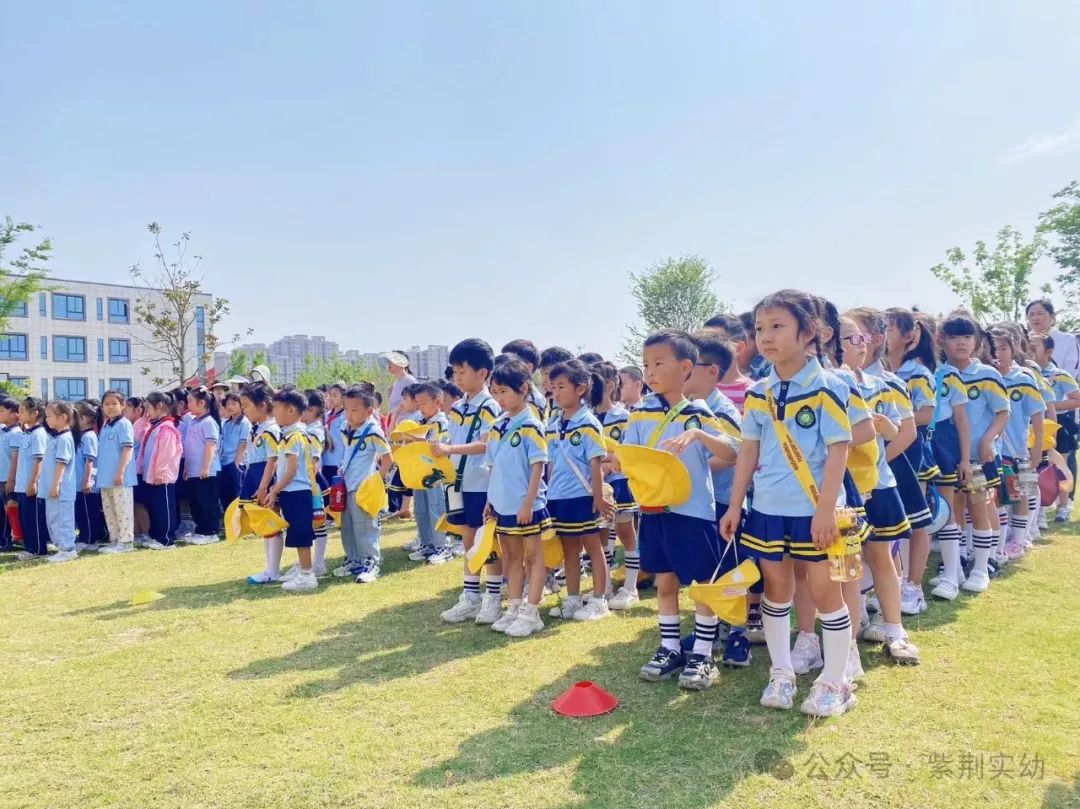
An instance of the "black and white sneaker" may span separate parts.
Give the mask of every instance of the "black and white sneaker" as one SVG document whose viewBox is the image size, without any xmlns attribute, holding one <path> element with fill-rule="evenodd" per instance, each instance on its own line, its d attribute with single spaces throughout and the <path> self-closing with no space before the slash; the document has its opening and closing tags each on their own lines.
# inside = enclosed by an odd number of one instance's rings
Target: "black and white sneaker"
<svg viewBox="0 0 1080 809">
<path fill-rule="evenodd" d="M 652 659 L 641 668 L 640 675 L 643 679 L 653 682 L 667 680 L 682 670 L 686 664 L 686 657 L 681 650 L 671 650 L 661 645 L 657 650 Z"/>
<path fill-rule="evenodd" d="M 679 688 L 694 690 L 705 690 L 712 686 L 720 674 L 713 657 L 699 654 L 691 654 L 688 658 L 679 679 Z"/>
</svg>

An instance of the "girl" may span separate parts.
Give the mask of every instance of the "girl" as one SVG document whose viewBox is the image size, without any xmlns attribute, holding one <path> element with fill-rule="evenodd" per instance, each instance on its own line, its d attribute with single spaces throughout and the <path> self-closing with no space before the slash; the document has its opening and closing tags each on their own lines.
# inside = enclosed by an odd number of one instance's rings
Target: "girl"
<svg viewBox="0 0 1080 809">
<path fill-rule="evenodd" d="M 195 533 L 187 539 L 191 544 L 200 545 L 211 544 L 220 541 L 218 533 L 221 520 L 221 511 L 219 502 L 217 476 L 221 468 L 220 455 L 218 451 L 221 436 L 217 403 L 212 394 L 203 387 L 190 391 L 187 397 L 188 409 L 192 418 L 183 440 L 188 497 L 195 526 Z"/>
<path fill-rule="evenodd" d="M 734 541 L 742 518 L 740 506 L 753 484 L 755 495 L 738 541 L 759 559 L 766 588 L 761 603 L 766 640 L 773 666 L 760 703 L 767 708 L 792 709 L 797 686 L 791 659 L 789 614 L 795 587 L 796 565 L 803 571 L 822 624 L 824 667 L 802 707 L 804 713 L 819 716 L 839 715 L 854 707 L 857 701 L 845 674 L 851 643 L 851 622 L 839 583 L 831 580 L 825 551 L 839 535 L 835 509 L 844 503 L 843 481 L 852 434 L 847 413 L 849 386 L 834 374 L 826 373 L 813 353 L 820 351 L 819 328 L 815 302 L 807 294 L 787 289 L 763 299 L 754 309 L 757 348 L 773 368 L 769 375 L 751 388 L 745 401 L 742 436 L 729 509 L 721 521 L 721 533 L 727 541 Z"/>
<path fill-rule="evenodd" d="M 16 558 L 21 561 L 33 560 L 46 555 L 49 536 L 46 519 L 45 496 L 47 492 L 41 491 L 39 497 L 39 484 L 48 438 L 44 423 L 46 415 L 45 401 L 34 397 L 26 397 L 19 406 L 19 418 L 22 425 L 22 439 L 12 457 L 11 463 L 15 470 L 14 487 L 24 539 L 24 550 Z"/>
<path fill-rule="evenodd" d="M 195 535 L 196 529 L 190 508 L 190 501 L 187 483 L 187 459 L 182 456 L 180 462 L 179 474 L 176 484 L 176 495 L 180 512 L 180 523 L 177 533 L 178 538 L 184 538 Z M 181 387 L 168 392 L 173 402 L 173 411 L 182 446 L 186 440 L 187 432 L 194 417 L 188 410 L 187 401 L 187 390 Z"/>
<path fill-rule="evenodd" d="M 79 549 L 98 550 L 99 546 L 107 541 L 106 527 L 102 507 L 102 498 L 96 481 L 99 446 L 98 432 L 102 425 L 101 409 L 86 399 L 74 405 L 75 418 L 80 436 L 75 453 L 75 474 L 76 478 L 75 515 Z"/>
<path fill-rule="evenodd" d="M 616 516 L 609 535 L 609 543 L 605 552 L 609 573 L 614 565 L 614 543 L 616 536 L 624 548 L 625 577 L 624 584 L 608 600 L 609 609 L 627 610 L 639 601 L 637 582 L 639 570 L 639 554 L 637 548 L 636 522 L 639 508 L 629 487 L 628 480 L 614 462 L 613 453 L 609 453 L 606 461 L 602 466 L 606 482 L 613 488 Z M 621 444 L 628 423 L 629 412 L 619 400 L 620 377 L 618 369 L 611 362 L 601 362 L 592 366 L 592 370 L 603 382 L 603 395 L 593 411 L 602 424 L 605 438 Z"/>
<path fill-rule="evenodd" d="M 316 390 L 306 393 L 306 407 L 300 419 L 308 436 L 317 487 L 322 496 L 324 510 L 329 504 L 330 483 L 324 476 L 322 470 L 322 457 L 326 444 L 326 435 L 323 420 L 325 407 L 322 393 Z M 315 529 L 315 537 L 313 549 L 313 570 L 317 578 L 327 574 L 325 559 L 328 537 L 328 525 L 326 520 Z"/>
<path fill-rule="evenodd" d="M 1043 376 L 1053 389 L 1054 395 L 1054 409 L 1060 428 L 1057 435 L 1057 449 L 1066 459 L 1075 484 L 1077 467 L 1075 454 L 1080 436 L 1080 429 L 1077 425 L 1076 410 L 1080 405 L 1080 392 L 1074 379 L 1070 373 L 1060 368 L 1053 359 L 1056 349 L 1054 338 L 1044 334 L 1032 334 L 1031 339 L 1036 362 L 1039 366 Z M 1064 491 L 1058 501 L 1058 507 L 1055 522 L 1065 522 L 1072 516 L 1069 494 Z"/>
<path fill-rule="evenodd" d="M 135 469 L 139 469 L 139 459 L 144 436 L 149 423 L 144 406 L 143 399 L 139 397 L 130 397 L 125 400 L 124 416 L 132 425 L 134 444 L 131 464 Z M 141 474 L 137 474 L 136 486 L 133 493 L 134 505 L 134 519 L 135 543 L 142 546 L 149 538 L 149 513 L 143 497 L 145 493 Z"/>
<path fill-rule="evenodd" d="M 551 612 L 551 616 L 582 621 L 600 619 L 610 616 L 606 595 L 609 574 L 603 549 L 601 514 L 613 516 L 614 508 L 604 501 L 601 462 L 606 456 L 600 423 L 582 400 L 588 397 L 593 404 L 599 404 L 604 395 L 604 383 L 576 359 L 555 365 L 549 372 L 550 385 L 560 415 L 547 426 L 547 439 L 550 462 L 548 489 L 548 507 L 556 532 L 563 544 L 567 598 Z M 580 595 L 580 558 L 583 547 L 591 561 L 593 580 L 593 598 L 584 605 Z"/>
<path fill-rule="evenodd" d="M 46 408 L 46 418 L 50 433 L 41 470 L 40 485 L 46 497 L 45 508 L 50 537 L 59 550 L 49 559 L 49 563 L 63 563 L 77 559 L 75 527 L 76 470 L 75 455 L 80 436 L 75 410 L 68 402 L 51 401 Z"/>
<path fill-rule="evenodd" d="M 338 475 L 338 468 L 342 460 L 343 452 L 342 430 L 347 426 L 343 406 L 344 383 L 335 383 L 328 388 L 326 401 L 327 409 L 324 422 L 326 444 L 322 459 L 322 473 L 326 480 L 331 481 Z"/>
<path fill-rule="evenodd" d="M 280 431 L 273 417 L 272 390 L 266 384 L 254 383 L 243 388 L 241 395 L 241 404 L 246 419 L 253 425 L 250 431 L 250 438 L 240 463 L 241 481 L 239 496 L 241 503 L 261 502 L 266 493 L 263 483 L 264 477 L 268 484 L 273 480 L 277 459 L 277 446 L 280 439 Z M 280 565 L 285 541 L 281 533 L 264 540 L 266 566 L 263 571 L 247 577 L 247 584 L 260 585 L 280 581 Z M 265 476 L 268 466 L 270 470 Z"/>
<path fill-rule="evenodd" d="M 516 358 L 495 364 L 491 379 L 491 392 L 503 412 L 489 434 L 485 460 L 491 471 L 485 519 L 496 519 L 504 572 L 508 578 L 509 606 L 505 613 L 492 624 L 492 629 L 514 637 L 524 637 L 544 629 L 538 606 L 543 595 L 546 572 L 541 534 L 552 525 L 546 506 L 546 488 L 543 475 L 548 456 L 541 421 L 527 404 L 532 382 L 528 369 L 522 361 Z M 523 604 L 524 581 L 528 577 L 528 600 Z"/>
<path fill-rule="evenodd" d="M 111 389 L 102 396 L 102 411 L 104 422 L 98 437 L 97 472 L 97 484 L 111 543 L 100 548 L 98 552 L 108 554 L 125 553 L 134 551 L 134 531 L 135 521 L 133 492 L 137 483 L 135 455 L 135 440 L 132 422 L 124 415 L 125 401 L 121 393 Z M 141 412 L 141 400 L 138 407 Z"/>
<path fill-rule="evenodd" d="M 19 421 L 19 404 L 16 399 L 0 395 L 0 550 L 9 551 L 14 550 L 14 526 L 9 524 L 7 506 L 12 503 L 16 509 L 18 505 L 14 490 L 15 469 L 12 460 L 18 451 L 17 447 L 22 442 L 22 431 Z"/>
<path fill-rule="evenodd" d="M 251 426 L 242 409 L 240 395 L 236 393 L 226 393 L 222 400 L 224 411 L 226 417 L 221 424 L 221 471 L 218 477 L 218 485 L 219 503 L 223 511 L 237 498 L 240 488 L 240 462 L 243 457 Z"/>
<path fill-rule="evenodd" d="M 163 550 L 173 547 L 180 523 L 176 488 L 183 451 L 183 447 L 175 415 L 176 403 L 168 393 L 152 392 L 145 398 L 145 410 L 149 419 L 138 461 L 138 471 L 142 477 L 143 500 L 149 513 L 149 539 L 143 544 L 153 550 Z"/>
</svg>

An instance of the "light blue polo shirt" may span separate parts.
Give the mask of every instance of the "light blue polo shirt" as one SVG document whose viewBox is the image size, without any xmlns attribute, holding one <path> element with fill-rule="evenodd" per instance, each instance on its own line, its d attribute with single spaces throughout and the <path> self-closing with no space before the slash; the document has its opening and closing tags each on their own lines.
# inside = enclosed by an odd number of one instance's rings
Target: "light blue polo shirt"
<svg viewBox="0 0 1080 809">
<path fill-rule="evenodd" d="M 592 497 L 590 464 L 592 460 L 606 458 L 607 452 L 604 446 L 602 428 L 599 421 L 589 408 L 582 406 L 568 421 L 558 420 L 549 424 L 546 429 L 549 463 L 548 500 L 559 500 L 586 497 Z M 582 478 L 588 485 L 587 489 L 582 483 Z"/>
<path fill-rule="evenodd" d="M 777 413 L 800 448 L 815 481 L 821 486 L 829 445 L 852 440 L 848 413 L 850 390 L 846 382 L 836 375 L 825 371 L 816 358 L 810 358 L 801 370 L 788 382 L 781 381 L 774 370 L 747 391 L 742 423 L 742 438 L 759 442 L 758 467 L 753 476 L 753 510 L 773 516 L 811 517 L 816 510 L 788 462 L 779 442 L 767 402 L 766 391 L 771 391 L 777 407 Z M 844 492 L 841 486 L 836 505 L 843 503 Z"/>
<path fill-rule="evenodd" d="M 360 427 L 353 431 L 347 424 L 342 435 L 344 446 L 343 458 L 339 467 L 339 474 L 343 478 L 348 491 L 355 492 L 366 479 L 378 473 L 377 460 L 391 451 L 377 417 L 372 416 Z"/>
<path fill-rule="evenodd" d="M 45 427 L 40 424 L 23 432 L 21 442 L 17 447 L 19 454 L 16 468 L 15 493 L 26 493 L 34 460 L 45 458 L 48 437 Z M 41 488 L 39 475 L 39 495 L 44 498 L 45 494 Z"/>
<path fill-rule="evenodd" d="M 1055 397 L 1054 402 L 1061 402 L 1067 399 L 1069 393 L 1076 392 L 1079 388 L 1073 376 L 1066 371 L 1055 365 L 1052 364 L 1042 369 L 1043 376 L 1052 387 Z"/>
<path fill-rule="evenodd" d="M 324 453 L 324 448 L 326 444 L 326 431 L 324 425 L 318 420 L 305 425 L 305 430 L 310 440 L 312 455 L 318 464 Z"/>
<path fill-rule="evenodd" d="M 211 415 L 206 414 L 191 421 L 183 437 L 183 447 L 185 459 L 185 474 L 189 477 L 199 477 L 203 468 L 205 448 L 207 444 L 215 444 L 215 451 L 209 469 L 209 475 L 213 476 L 219 473 L 221 468 L 220 435 L 220 427 Z"/>
<path fill-rule="evenodd" d="M 884 379 L 864 371 L 860 386 L 860 391 L 870 411 L 886 416 L 895 424 L 899 424 L 903 417 L 896 403 L 895 391 Z M 875 439 L 878 445 L 878 458 L 877 463 L 878 481 L 874 491 L 896 487 L 896 478 L 886 458 L 885 439 L 879 433 Z"/>
<path fill-rule="evenodd" d="M 177 429 L 180 434 L 182 444 L 186 439 L 187 432 L 194 419 L 193 414 L 187 411 L 180 419 L 177 424 Z"/>
<path fill-rule="evenodd" d="M 60 502 L 74 502 L 76 493 L 75 445 L 71 431 L 69 429 L 48 437 L 39 483 L 38 497 L 50 498 L 56 472 L 56 464 L 61 461 L 65 462 L 60 482 L 59 497 Z"/>
<path fill-rule="evenodd" d="M 502 414 L 490 431 L 485 457 L 485 462 L 491 470 L 488 494 L 488 502 L 497 514 L 505 516 L 517 515 L 528 492 L 533 465 L 547 463 L 548 451 L 541 421 L 532 408 L 527 407 L 523 412 L 514 417 Z M 547 487 L 542 474 L 537 495 L 532 510 L 539 511 L 547 506 Z"/>
<path fill-rule="evenodd" d="M 925 407 L 934 407 L 936 403 L 935 382 L 935 374 L 920 362 L 911 359 L 904 362 L 898 370 L 898 377 L 905 382 L 907 390 L 913 409 L 917 411 Z"/>
<path fill-rule="evenodd" d="M 914 417 L 914 408 L 905 382 L 897 375 L 886 369 L 882 361 L 877 360 L 865 369 L 865 373 L 884 380 L 889 389 L 889 398 L 901 421 Z"/>
<path fill-rule="evenodd" d="M 967 394 L 967 414 L 969 426 L 971 461 L 979 462 L 979 444 L 988 431 L 995 416 L 1000 412 L 1010 410 L 1010 402 L 1002 376 L 996 369 L 973 359 L 968 366 L 959 373 Z M 1001 443 L 999 438 L 994 444 L 999 452 Z"/>
<path fill-rule="evenodd" d="M 281 432 L 274 418 L 270 417 L 255 426 L 250 432 L 243 461 L 245 466 L 266 462 L 272 457 L 276 457 L 281 439 Z"/>
<path fill-rule="evenodd" d="M 937 376 L 941 375 L 942 383 L 939 397 L 934 398 L 937 404 L 933 423 L 937 424 L 953 418 L 953 408 L 959 406 L 967 406 L 968 402 L 967 391 L 958 368 L 948 363 L 942 363 L 935 374 L 934 384 L 937 380 Z"/>
<path fill-rule="evenodd" d="M 223 466 L 235 464 L 236 454 L 240 444 L 247 441 L 250 433 L 251 427 L 250 421 L 242 415 L 239 419 L 227 419 L 221 422 L 221 435 L 220 450 L 221 462 Z"/>
<path fill-rule="evenodd" d="M 1027 460 L 1030 456 L 1028 441 L 1028 429 L 1034 415 L 1046 413 L 1047 405 L 1034 372 L 1014 362 L 1008 374 L 1004 375 L 1003 379 L 1010 402 L 1010 417 L 1001 441 L 1003 454 L 1016 460 Z"/>
<path fill-rule="evenodd" d="M 309 470 L 310 450 L 310 445 L 307 434 L 299 421 L 287 427 L 281 428 L 281 437 L 277 447 L 277 472 L 279 477 L 283 477 L 286 473 L 288 456 L 295 456 L 297 460 L 295 477 L 283 487 L 283 491 L 312 491 L 312 482 Z"/>
<path fill-rule="evenodd" d="M 543 423 L 548 404 L 547 400 L 541 391 L 532 383 L 530 389 L 526 397 L 526 405 L 531 408 L 534 414 L 541 423 Z"/>
<path fill-rule="evenodd" d="M 74 464 L 76 485 L 77 489 L 81 490 L 87 461 L 95 463 L 99 453 L 99 443 L 97 434 L 92 430 L 81 433 L 79 444 L 76 450 Z M 97 491 L 97 482 L 93 482 L 92 490 Z"/>
<path fill-rule="evenodd" d="M 604 437 L 621 444 L 624 438 L 629 420 L 629 410 L 620 402 L 615 402 L 610 409 L 599 416 L 602 423 Z M 613 472 L 604 478 L 609 483 L 625 480 L 626 476 L 621 472 Z"/>
<path fill-rule="evenodd" d="M 470 398 L 463 397 L 454 404 L 449 415 L 449 443 L 459 445 L 488 440 L 488 434 L 501 412 L 498 405 L 486 388 Z M 449 457 L 456 470 L 461 470 L 463 458 L 464 464 L 463 474 L 459 471 L 457 490 L 464 492 L 486 492 L 488 488 L 489 473 L 485 461 L 484 455 L 473 455 L 467 456 L 453 455 Z"/>
<path fill-rule="evenodd" d="M 716 420 L 703 399 L 689 402 L 683 410 L 665 425 L 656 442 L 649 444 L 654 431 L 663 424 L 671 409 L 667 400 L 658 394 L 650 392 L 630 412 L 624 443 L 628 445 L 651 446 L 660 450 L 664 441 L 678 436 L 691 429 L 699 428 L 711 435 L 722 436 Z M 707 464 L 711 454 L 701 442 L 694 442 L 677 457 L 687 468 L 691 483 L 691 494 L 687 501 L 669 508 L 671 512 L 712 522 L 716 520 L 712 471 Z"/>
<path fill-rule="evenodd" d="M 0 484 L 6 485 L 11 467 L 12 457 L 21 445 L 23 434 L 20 426 L 16 424 L 12 426 L 0 428 Z"/>
<path fill-rule="evenodd" d="M 336 411 L 331 411 L 327 416 L 325 424 L 326 448 L 321 456 L 323 464 L 329 466 L 339 466 L 343 455 L 343 441 L 342 432 L 347 426 L 344 409 Z"/>
<path fill-rule="evenodd" d="M 432 426 L 425 435 L 426 439 L 430 441 L 446 442 L 449 441 L 449 420 L 447 416 L 444 412 L 440 411 L 429 419 L 418 414 L 417 419 L 418 423 Z"/>
<path fill-rule="evenodd" d="M 114 488 L 114 483 L 123 447 L 134 447 L 134 432 L 132 423 L 122 415 L 104 425 L 98 438 L 97 475 L 97 484 L 100 489 Z M 136 463 L 133 451 L 132 457 L 124 472 L 123 485 L 127 487 L 134 487 L 137 483 Z"/>
<path fill-rule="evenodd" d="M 741 430 L 742 416 L 730 398 L 714 388 L 704 402 L 715 418 L 719 432 L 741 445 Z M 734 466 L 723 469 L 711 471 L 715 502 L 728 506 L 730 502 L 734 480 Z"/>
</svg>

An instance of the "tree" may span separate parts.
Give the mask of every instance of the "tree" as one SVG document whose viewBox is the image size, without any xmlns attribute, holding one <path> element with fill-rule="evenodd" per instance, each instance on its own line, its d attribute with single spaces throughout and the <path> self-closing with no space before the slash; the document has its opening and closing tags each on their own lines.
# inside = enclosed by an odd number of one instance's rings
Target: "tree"
<svg viewBox="0 0 1080 809">
<path fill-rule="evenodd" d="M 52 249 L 51 241 L 46 237 L 35 245 L 23 245 L 17 254 L 9 259 L 4 254 L 24 235 L 38 230 L 38 226 L 13 220 L 10 216 L 5 216 L 0 228 L 0 336 L 7 331 L 9 317 L 21 306 L 28 305 L 33 295 L 44 287 L 44 280 L 48 271 L 46 266 Z M 5 381 L 0 383 L 0 390 L 11 395 L 27 395 L 21 387 Z"/>
<path fill-rule="evenodd" d="M 246 376 L 254 365 L 249 360 L 247 352 L 243 349 L 239 347 L 234 347 L 230 353 L 228 365 L 226 372 L 229 378 L 239 375 Z"/>
<path fill-rule="evenodd" d="M 185 232 L 171 245 L 172 253 L 168 259 L 160 241 L 162 229 L 158 223 L 152 222 L 147 227 L 154 240 L 154 271 L 149 275 L 137 264 L 129 268 L 133 279 L 146 288 L 149 294 L 135 300 L 133 307 L 135 323 L 144 327 L 149 336 L 143 337 L 133 330 L 133 338 L 156 365 L 158 373 L 149 366 L 141 367 L 141 374 L 152 376 L 155 386 L 184 382 L 196 373 L 204 373 L 215 351 L 222 343 L 216 332 L 217 326 L 230 309 L 229 300 L 217 297 L 206 307 L 197 298 L 208 294 L 203 288 L 202 279 L 195 274 L 203 257 L 188 254 L 190 233 Z M 199 312 L 201 308 L 203 339 L 197 340 Z M 163 367 L 171 378 L 160 375 Z M 236 342 L 240 335 L 234 335 L 231 342 Z"/>
<path fill-rule="evenodd" d="M 394 377 L 380 366 L 371 366 L 361 362 L 351 362 L 338 357 L 317 360 L 309 354 L 305 359 L 305 368 L 297 375 L 296 386 L 301 389 L 315 388 L 324 384 L 328 385 L 340 381 L 352 384 L 364 381 L 372 383 L 377 391 L 385 395 L 394 383 Z"/>
<path fill-rule="evenodd" d="M 1062 201 L 1039 216 L 1039 231 L 1053 238 L 1054 242 L 1048 249 L 1061 271 L 1055 278 L 1065 303 L 1057 314 L 1058 328 L 1070 332 L 1080 331 L 1080 183 L 1074 180 L 1052 197 Z"/>
<path fill-rule="evenodd" d="M 1045 250 L 1045 240 L 1039 232 L 1028 242 L 1019 231 L 1007 225 L 998 232 L 996 245 L 991 252 L 984 240 L 977 241 L 970 260 L 959 246 L 946 251 L 946 261 L 931 267 L 931 273 L 951 289 L 978 320 L 985 324 L 1004 320 L 1014 322 L 1021 320 L 1025 306 L 1030 298 L 1031 279 L 1034 266 Z"/>
<path fill-rule="evenodd" d="M 678 259 L 670 259 L 639 274 L 631 273 L 630 292 L 636 302 L 639 324 L 628 326 L 628 335 L 624 340 L 620 356 L 625 362 L 640 364 L 644 340 L 649 334 L 662 329 L 671 328 L 693 331 L 701 327 L 708 318 L 727 310 L 711 289 L 716 277 L 705 261 L 698 256 L 688 256 Z"/>
</svg>

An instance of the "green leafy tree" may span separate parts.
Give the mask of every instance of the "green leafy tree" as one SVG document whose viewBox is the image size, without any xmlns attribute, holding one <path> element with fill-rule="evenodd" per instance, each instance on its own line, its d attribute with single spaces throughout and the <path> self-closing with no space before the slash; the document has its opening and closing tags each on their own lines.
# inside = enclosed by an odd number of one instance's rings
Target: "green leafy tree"
<svg viewBox="0 0 1080 809">
<path fill-rule="evenodd" d="M 234 347 L 230 353 L 228 365 L 226 373 L 230 377 L 239 375 L 246 376 L 254 365 L 249 360 L 247 352 L 239 347 Z"/>
<path fill-rule="evenodd" d="M 1052 197 L 1059 202 L 1050 209 L 1042 213 L 1039 218 L 1039 231 L 1052 239 L 1048 252 L 1058 265 L 1060 272 L 1054 279 L 1064 300 L 1064 305 L 1059 307 L 1057 313 L 1058 327 L 1065 331 L 1074 332 L 1080 331 L 1080 183 L 1074 180 Z"/>
<path fill-rule="evenodd" d="M 23 237 L 36 231 L 38 227 L 29 223 L 16 222 L 8 215 L 0 225 L 0 336 L 8 329 L 8 320 L 14 311 L 22 305 L 28 305 L 32 297 L 44 287 L 44 280 L 48 271 L 47 266 L 52 248 L 51 242 L 47 237 L 34 244 L 16 245 Z M 21 387 L 5 380 L 0 382 L 0 390 L 10 395 L 26 395 L 26 391 Z M 9 257 L 8 250 L 19 250 Z"/>
<path fill-rule="evenodd" d="M 1024 307 L 1030 298 L 1033 268 L 1046 249 L 1045 239 L 1038 231 L 1030 241 L 1011 226 L 1006 226 L 998 232 L 996 243 L 992 250 L 980 239 L 970 257 L 958 246 L 946 251 L 946 261 L 931 267 L 931 273 L 950 288 L 978 320 L 985 324 L 1002 320 L 1017 321 L 1022 318 Z"/>
<path fill-rule="evenodd" d="M 338 381 L 343 381 L 350 384 L 366 381 L 372 383 L 385 398 L 387 391 L 393 386 L 394 377 L 380 366 L 373 366 L 360 362 L 353 362 L 337 357 L 329 359 L 316 359 L 310 355 L 305 358 L 305 368 L 297 375 L 296 386 L 301 389 L 315 388 L 324 384 L 328 385 Z"/>
<path fill-rule="evenodd" d="M 640 364 L 644 340 L 649 334 L 661 329 L 674 328 L 689 331 L 699 329 L 708 318 L 727 310 L 713 291 L 715 276 L 704 259 L 696 256 L 688 256 L 677 259 L 669 259 L 639 274 L 631 273 L 630 292 L 636 303 L 638 323 L 629 326 L 619 357 L 629 363 Z"/>
</svg>

